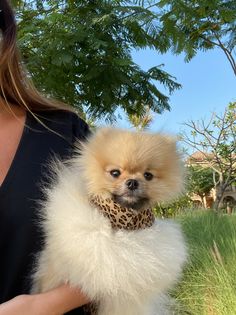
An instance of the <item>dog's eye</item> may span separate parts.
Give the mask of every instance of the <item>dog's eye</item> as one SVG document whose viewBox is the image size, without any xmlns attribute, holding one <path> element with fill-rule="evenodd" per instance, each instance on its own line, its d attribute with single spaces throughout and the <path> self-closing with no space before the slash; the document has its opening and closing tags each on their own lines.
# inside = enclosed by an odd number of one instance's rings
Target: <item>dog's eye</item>
<svg viewBox="0 0 236 315">
<path fill-rule="evenodd" d="M 112 177 L 116 178 L 120 176 L 121 172 L 119 170 L 115 169 L 113 170 L 111 170 L 110 173 Z"/>
<path fill-rule="evenodd" d="M 144 174 L 144 178 L 149 181 L 153 179 L 153 174 L 149 172 L 145 172 Z"/>
</svg>

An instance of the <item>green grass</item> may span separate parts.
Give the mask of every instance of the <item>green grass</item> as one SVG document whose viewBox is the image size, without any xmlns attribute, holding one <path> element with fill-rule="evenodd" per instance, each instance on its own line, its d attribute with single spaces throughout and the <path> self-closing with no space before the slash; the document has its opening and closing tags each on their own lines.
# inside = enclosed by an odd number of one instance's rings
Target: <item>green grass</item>
<svg viewBox="0 0 236 315">
<path fill-rule="evenodd" d="M 207 315 L 236 315 L 236 216 L 218 215 L 212 212 L 206 211 L 203 212 L 195 211 L 185 215 L 180 218 L 187 241 L 189 249 L 189 261 L 184 271 L 184 275 L 174 294 L 180 306 L 179 310 L 176 314 Z"/>
</svg>

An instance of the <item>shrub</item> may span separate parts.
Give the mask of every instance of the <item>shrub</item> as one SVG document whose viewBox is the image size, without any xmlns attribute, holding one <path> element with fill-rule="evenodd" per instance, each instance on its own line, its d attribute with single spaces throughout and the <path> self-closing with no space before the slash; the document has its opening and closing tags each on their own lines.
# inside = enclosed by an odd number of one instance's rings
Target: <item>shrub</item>
<svg viewBox="0 0 236 315">
<path fill-rule="evenodd" d="M 186 209 L 190 209 L 193 207 L 193 203 L 189 196 L 187 195 L 182 195 L 182 196 L 175 200 L 169 203 L 161 203 L 157 204 L 154 208 L 154 211 L 157 216 L 164 217 L 175 217 L 176 215 L 180 215 L 181 213 L 186 211 Z"/>
</svg>

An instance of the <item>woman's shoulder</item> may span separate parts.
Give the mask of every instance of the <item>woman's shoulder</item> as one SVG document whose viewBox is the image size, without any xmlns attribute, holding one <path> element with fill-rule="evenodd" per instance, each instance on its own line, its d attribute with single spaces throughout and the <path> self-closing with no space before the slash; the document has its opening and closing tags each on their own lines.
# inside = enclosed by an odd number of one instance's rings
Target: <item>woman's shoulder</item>
<svg viewBox="0 0 236 315">
<path fill-rule="evenodd" d="M 48 110 L 46 111 L 34 112 L 35 117 L 33 117 L 35 122 L 37 120 L 38 123 L 42 122 L 45 126 L 45 127 L 55 131 L 60 134 L 69 135 L 73 136 L 73 138 L 77 138 L 81 140 L 87 138 L 90 132 L 87 123 L 76 113 L 72 111 L 62 110 Z"/>
<path fill-rule="evenodd" d="M 44 122 L 48 122 L 50 124 L 72 125 L 88 126 L 87 125 L 86 123 L 76 112 L 68 110 L 62 110 L 58 109 L 56 110 L 47 110 L 34 112 L 35 116 L 37 116 L 40 120 L 41 118 Z"/>
</svg>

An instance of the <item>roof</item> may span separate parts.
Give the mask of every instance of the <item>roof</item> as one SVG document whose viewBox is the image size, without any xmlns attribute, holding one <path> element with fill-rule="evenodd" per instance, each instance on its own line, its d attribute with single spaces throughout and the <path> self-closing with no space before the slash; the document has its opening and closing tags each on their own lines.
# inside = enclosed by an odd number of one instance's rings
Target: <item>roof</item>
<svg viewBox="0 0 236 315">
<path fill-rule="evenodd" d="M 194 152 L 188 159 L 188 162 L 205 162 L 210 159 L 212 158 L 213 160 L 214 156 L 212 153 L 207 153 L 206 151 L 206 153 L 198 151 Z"/>
</svg>

